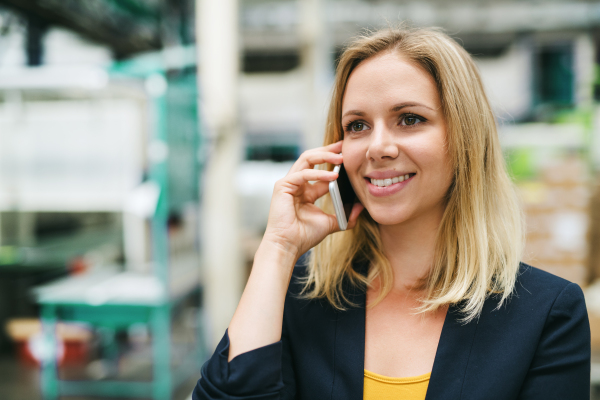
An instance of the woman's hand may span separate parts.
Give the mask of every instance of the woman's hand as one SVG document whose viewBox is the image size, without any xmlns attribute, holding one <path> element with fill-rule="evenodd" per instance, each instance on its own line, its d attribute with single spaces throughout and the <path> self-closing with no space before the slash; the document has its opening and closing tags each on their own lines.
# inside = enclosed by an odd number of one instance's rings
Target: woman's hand
<svg viewBox="0 0 600 400">
<path fill-rule="evenodd" d="M 314 169 L 314 165 L 326 163 L 337 164 L 342 164 L 342 157 L 340 153 L 342 146 L 342 141 L 333 144 L 304 152 L 294 164 L 286 176 L 277 182 L 274 188 L 266 231 L 263 239 L 279 246 L 298 257 L 323 240 L 326 236 L 340 230 L 335 215 L 327 214 L 314 204 L 317 199 L 328 193 L 329 182 L 337 179 L 338 174 L 331 171 Z M 348 230 L 353 228 L 359 215 L 363 208 L 362 204 L 356 203 L 352 209 L 348 225 Z M 317 181 L 313 185 L 308 181 Z"/>
</svg>

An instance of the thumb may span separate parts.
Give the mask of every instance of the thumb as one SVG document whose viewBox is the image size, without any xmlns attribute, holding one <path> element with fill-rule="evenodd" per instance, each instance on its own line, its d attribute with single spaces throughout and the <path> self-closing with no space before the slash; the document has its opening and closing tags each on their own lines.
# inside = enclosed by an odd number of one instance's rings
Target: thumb
<svg viewBox="0 0 600 400">
<path fill-rule="evenodd" d="M 329 220 L 329 227 L 328 234 L 339 232 L 340 230 L 339 224 L 337 218 L 334 214 L 326 214 Z"/>
<path fill-rule="evenodd" d="M 352 229 L 356 226 L 357 220 L 360 214 L 364 209 L 364 206 L 360 203 L 358 202 L 354 204 L 352 209 L 350 215 L 348 223 L 348 228 L 346 229 Z"/>
</svg>

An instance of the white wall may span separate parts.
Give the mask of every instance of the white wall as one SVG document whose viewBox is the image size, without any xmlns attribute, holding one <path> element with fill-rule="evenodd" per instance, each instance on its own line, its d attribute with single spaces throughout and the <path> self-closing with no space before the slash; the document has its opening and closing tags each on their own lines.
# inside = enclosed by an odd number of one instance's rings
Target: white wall
<svg viewBox="0 0 600 400">
<path fill-rule="evenodd" d="M 240 99 L 241 123 L 244 131 L 248 132 L 299 131 L 303 129 L 307 91 L 301 70 L 297 69 L 292 71 L 284 73 L 245 74 L 240 77 Z"/>
<path fill-rule="evenodd" d="M 0 104 L 0 210 L 17 209 L 28 211 L 121 211 L 126 197 L 141 180 L 142 173 L 144 104 L 136 100 L 122 99 L 104 99 L 40 101 L 22 101 L 16 97 L 11 100 Z"/>
<path fill-rule="evenodd" d="M 65 29 L 53 27 L 47 33 L 44 38 L 44 48 L 43 63 L 46 65 L 108 65 L 112 60 L 112 54 L 109 47 L 97 44 L 86 40 L 74 33 Z"/>
<path fill-rule="evenodd" d="M 493 110 L 497 117 L 508 122 L 518 119 L 529 112 L 532 100 L 532 55 L 530 49 L 524 43 L 515 43 L 509 47 L 505 53 L 499 57 L 476 59 L 487 94 Z"/>
</svg>

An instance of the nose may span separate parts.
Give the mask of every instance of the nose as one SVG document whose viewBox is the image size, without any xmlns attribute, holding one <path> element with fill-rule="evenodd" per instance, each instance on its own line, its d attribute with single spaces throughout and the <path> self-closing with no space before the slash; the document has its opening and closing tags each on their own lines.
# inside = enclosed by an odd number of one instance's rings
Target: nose
<svg viewBox="0 0 600 400">
<path fill-rule="evenodd" d="M 393 132 L 384 125 L 382 124 L 376 124 L 370 136 L 370 141 L 366 156 L 369 160 L 377 162 L 377 161 L 392 160 L 398 157 L 399 153 L 398 147 L 394 140 Z"/>
</svg>

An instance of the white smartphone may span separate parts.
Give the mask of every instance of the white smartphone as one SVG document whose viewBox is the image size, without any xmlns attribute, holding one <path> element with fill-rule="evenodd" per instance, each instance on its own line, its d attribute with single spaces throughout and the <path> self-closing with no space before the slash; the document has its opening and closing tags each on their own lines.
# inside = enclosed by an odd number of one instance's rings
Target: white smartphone
<svg viewBox="0 0 600 400">
<path fill-rule="evenodd" d="M 329 183 L 329 189 L 339 227 L 342 231 L 347 229 L 348 221 L 354 202 L 355 204 L 356 197 L 355 193 L 351 185 L 343 165 L 343 164 L 335 166 L 333 171 L 339 174 L 338 179 Z"/>
</svg>

